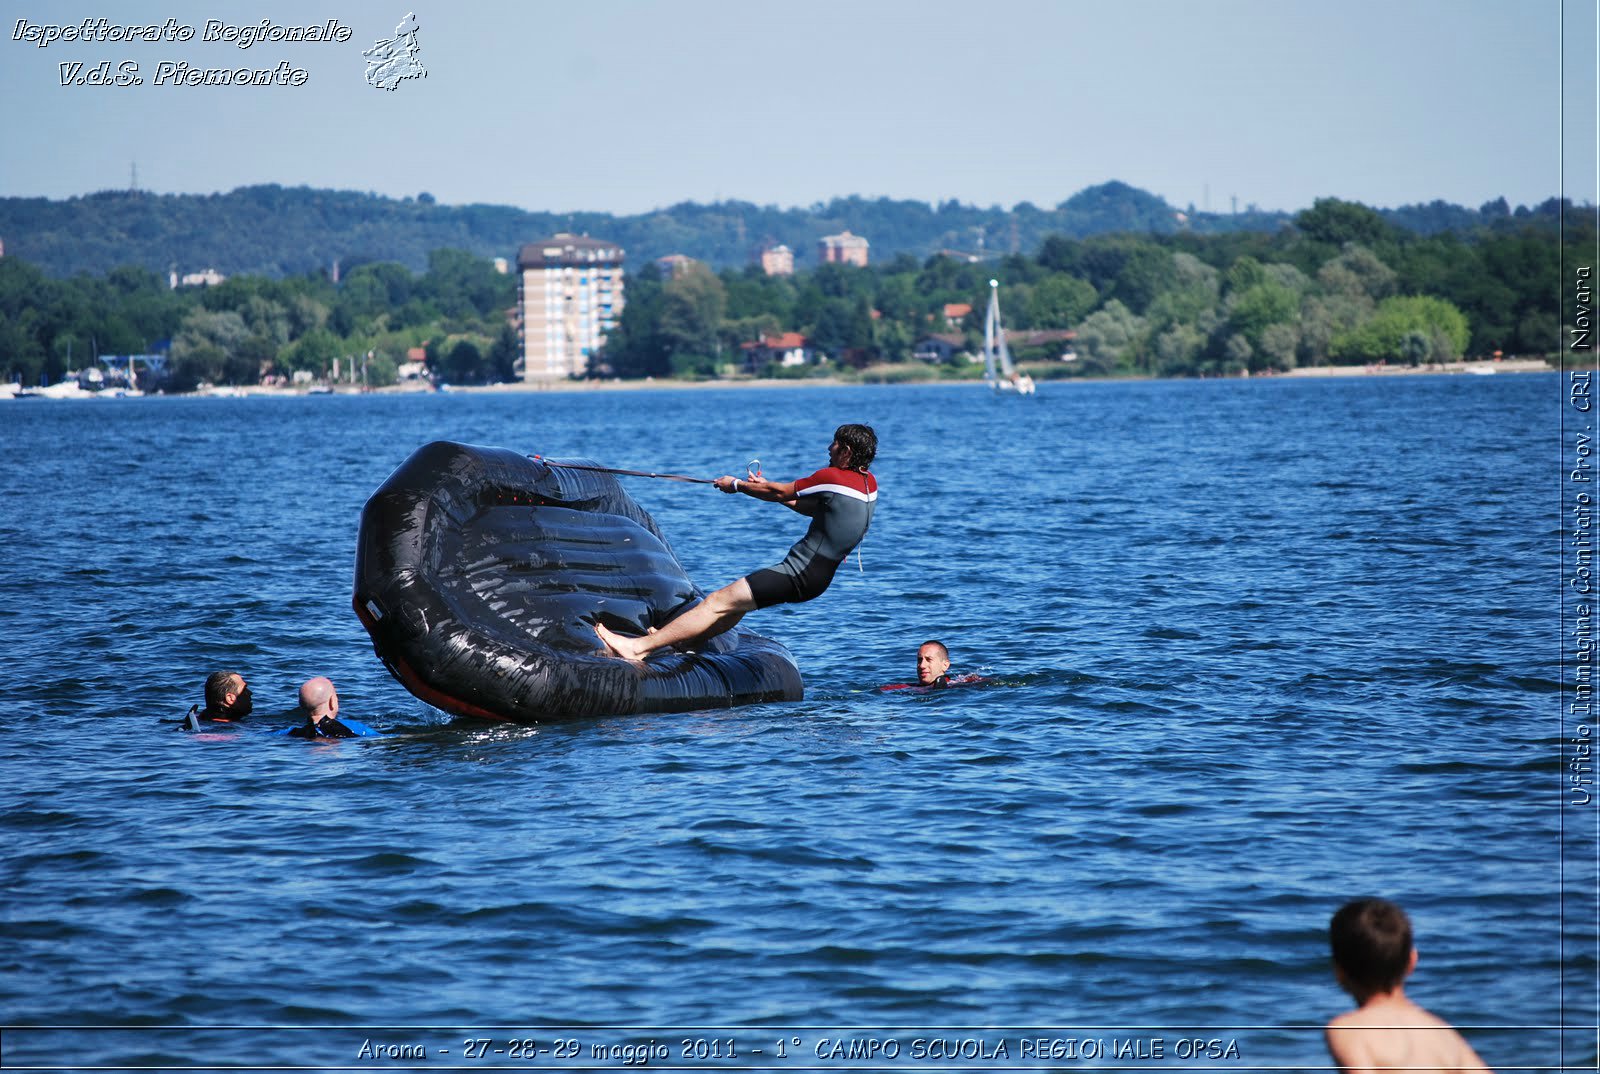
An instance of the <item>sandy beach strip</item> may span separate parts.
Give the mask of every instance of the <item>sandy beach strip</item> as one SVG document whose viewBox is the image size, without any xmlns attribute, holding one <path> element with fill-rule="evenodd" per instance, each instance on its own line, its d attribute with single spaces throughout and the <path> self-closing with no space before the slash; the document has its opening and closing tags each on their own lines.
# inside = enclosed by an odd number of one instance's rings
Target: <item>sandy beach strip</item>
<svg viewBox="0 0 1600 1074">
<path fill-rule="evenodd" d="M 823 388 L 871 385 L 915 388 L 954 385 L 986 388 L 981 379 L 917 379 L 887 382 L 826 376 L 811 378 L 745 378 L 682 380 L 669 378 L 565 380 L 502 383 L 486 385 L 450 385 L 440 390 L 446 394 L 560 393 L 626 391 L 675 391 L 709 389 L 768 389 Z M 1534 357 L 1497 360 L 1472 360 L 1414 366 L 1402 365 L 1331 366 L 1299 367 L 1285 372 L 1224 379 L 1318 378 L 1339 377 L 1476 375 L 1545 372 L 1554 368 L 1548 361 Z M 199 391 L 191 395 L 242 395 L 287 398 L 309 395 L 304 387 L 252 387 Z M 433 389 L 414 383 L 369 389 L 366 393 L 356 386 L 337 385 L 334 394 L 427 394 Z M 1104 382 L 1195 378 L 1132 376 L 1085 376 L 1040 381 L 1041 385 L 1083 382 Z"/>
</svg>

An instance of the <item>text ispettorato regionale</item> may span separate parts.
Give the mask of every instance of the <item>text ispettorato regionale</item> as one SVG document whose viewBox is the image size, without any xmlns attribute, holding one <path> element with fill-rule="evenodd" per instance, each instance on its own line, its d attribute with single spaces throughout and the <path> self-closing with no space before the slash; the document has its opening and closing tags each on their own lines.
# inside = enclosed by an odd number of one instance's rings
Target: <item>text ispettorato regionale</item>
<svg viewBox="0 0 1600 1074">
<path fill-rule="evenodd" d="M 12 40 L 30 42 L 41 48 L 57 43 L 184 43 L 196 40 L 196 27 L 168 18 L 160 23 L 136 25 L 113 23 L 102 16 L 71 24 L 35 24 L 20 18 L 13 29 Z M 335 18 L 316 24 L 286 26 L 263 19 L 260 23 L 237 25 L 218 20 L 207 20 L 199 32 L 200 42 L 233 44 L 242 49 L 264 42 L 345 43 L 353 37 L 353 31 Z"/>
</svg>

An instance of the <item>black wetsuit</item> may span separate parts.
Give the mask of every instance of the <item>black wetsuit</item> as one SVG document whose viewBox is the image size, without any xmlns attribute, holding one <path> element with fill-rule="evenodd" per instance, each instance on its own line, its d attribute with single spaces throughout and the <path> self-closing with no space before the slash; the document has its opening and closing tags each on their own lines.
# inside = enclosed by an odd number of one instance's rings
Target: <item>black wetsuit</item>
<svg viewBox="0 0 1600 1074">
<path fill-rule="evenodd" d="M 241 721 L 242 717 L 208 715 L 200 706 L 194 705 L 180 722 L 178 730 L 188 732 L 197 732 L 201 730 L 203 725 L 217 724 L 227 726 L 236 724 Z"/>
<path fill-rule="evenodd" d="M 358 721 L 350 720 L 351 727 L 334 717 L 326 717 L 314 725 L 308 721 L 288 729 L 285 733 L 292 737 L 307 739 L 327 738 L 375 737 L 378 733 Z"/>
<path fill-rule="evenodd" d="M 877 485 L 873 474 L 828 466 L 795 482 L 797 510 L 813 519 L 805 535 L 794 545 L 781 564 L 755 571 L 746 578 L 759 609 L 782 603 L 798 603 L 811 600 L 826 590 L 840 564 L 867 533 L 877 498 Z"/>
</svg>

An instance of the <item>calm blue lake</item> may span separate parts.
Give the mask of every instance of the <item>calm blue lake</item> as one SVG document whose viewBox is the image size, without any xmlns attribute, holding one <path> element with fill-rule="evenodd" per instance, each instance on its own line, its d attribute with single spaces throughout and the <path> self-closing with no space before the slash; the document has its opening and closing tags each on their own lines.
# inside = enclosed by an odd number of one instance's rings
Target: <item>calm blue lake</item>
<svg viewBox="0 0 1600 1074">
<path fill-rule="evenodd" d="M 6 1031 L 5 1065 L 624 1068 L 613 1044 L 658 1042 L 682 1068 L 681 1041 L 700 1040 L 706 1068 L 991 1070 L 1030 1065 L 1022 1039 L 1075 1040 L 1057 1067 L 1141 1066 L 1118 1046 L 1163 1052 L 1143 1066 L 1324 1069 L 1321 1024 L 1350 1005 L 1327 969 L 1326 920 L 1349 897 L 1383 894 L 1411 911 L 1422 957 L 1409 994 L 1462 1027 L 1552 1027 L 1561 1017 L 1558 376 L 1044 384 L 1035 399 L 998 399 L 969 386 L 0 403 L 4 670 L 0 1023 L 109 1029 Z M 882 498 L 868 541 L 821 601 L 755 613 L 745 623 L 791 648 L 808 684 L 804 702 L 532 727 L 455 723 L 403 691 L 377 660 L 349 605 L 357 515 L 368 494 L 417 446 L 437 438 L 715 477 L 759 458 L 770 476 L 794 478 L 823 465 L 833 426 L 848 420 L 877 427 Z M 790 512 L 698 486 L 625 478 L 705 590 L 780 558 L 805 525 Z M 348 713 L 390 736 L 312 745 L 263 733 L 288 724 L 300 681 L 329 674 Z M 257 715 L 237 734 L 188 736 L 171 728 L 221 666 L 247 674 Z M 995 684 L 928 697 L 875 690 L 914 678 L 916 647 L 931 637 Z M 1484 1028 L 1466 1034 L 1492 1067 L 1554 1063 L 1553 1031 Z M 855 1039 L 896 1040 L 899 1056 L 860 1063 L 816 1052 Z M 424 1046 L 429 1060 L 368 1059 L 365 1046 Z M 1236 1054 L 1185 1058 L 1179 1042 L 1199 1038 Z M 1595 969 L 1567 967 L 1574 995 Z"/>
</svg>

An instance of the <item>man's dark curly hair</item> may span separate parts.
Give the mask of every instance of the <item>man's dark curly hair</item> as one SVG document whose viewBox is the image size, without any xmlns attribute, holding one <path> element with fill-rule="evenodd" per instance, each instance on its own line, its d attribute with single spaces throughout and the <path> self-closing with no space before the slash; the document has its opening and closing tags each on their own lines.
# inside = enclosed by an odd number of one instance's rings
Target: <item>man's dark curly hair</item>
<svg viewBox="0 0 1600 1074">
<path fill-rule="evenodd" d="M 849 451 L 849 468 L 859 471 L 866 471 L 875 457 L 877 449 L 877 439 L 874 430 L 868 425 L 851 423 L 839 426 L 834 435 L 836 441 Z"/>
</svg>

